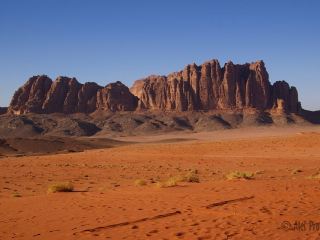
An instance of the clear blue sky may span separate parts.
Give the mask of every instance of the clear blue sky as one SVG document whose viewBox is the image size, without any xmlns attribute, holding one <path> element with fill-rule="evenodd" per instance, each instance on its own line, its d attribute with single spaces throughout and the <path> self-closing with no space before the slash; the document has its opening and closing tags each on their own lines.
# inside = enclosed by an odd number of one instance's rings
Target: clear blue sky
<svg viewBox="0 0 320 240">
<path fill-rule="evenodd" d="M 58 75 L 75 76 L 80 82 L 95 81 L 102 85 L 119 80 L 130 86 L 134 80 L 153 74 L 166 74 L 183 68 L 186 64 L 194 62 L 198 64 L 210 59 L 217 58 L 222 64 L 229 59 L 236 63 L 251 62 L 262 58 L 265 62 L 272 82 L 279 80 L 285 80 L 298 88 L 303 107 L 311 109 L 320 109 L 320 0 L 279 0 L 275 1 L 241 0 L 216 1 L 212 0 L 163 0 L 159 1 L 147 0 L 28 0 L 0 0 L 0 106 L 8 105 L 14 91 L 33 75 L 46 74 L 55 79 Z"/>
</svg>

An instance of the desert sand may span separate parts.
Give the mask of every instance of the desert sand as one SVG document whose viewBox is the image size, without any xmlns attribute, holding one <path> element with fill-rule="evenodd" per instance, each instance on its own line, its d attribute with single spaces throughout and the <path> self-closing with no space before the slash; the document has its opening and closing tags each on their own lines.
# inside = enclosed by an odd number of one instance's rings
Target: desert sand
<svg viewBox="0 0 320 240">
<path fill-rule="evenodd" d="M 85 150 L 80 152 L 51 152 L 47 154 L 10 156 L 0 158 L 0 239 L 44 239 L 48 240 L 67 239 L 230 239 L 320 239 L 320 209 L 319 205 L 320 193 L 320 127 L 265 128 L 261 127 L 196 133 L 174 133 L 170 135 L 121 137 L 115 138 L 127 144 L 115 144 L 106 148 Z M 176 186 L 160 187 L 157 183 L 190 173 L 199 176 L 199 182 L 177 182 Z M 49 185 L 61 182 L 71 182 L 74 186 L 74 192 L 46 193 Z M 250 173 L 251 177 L 240 179 L 227 179 L 227 175 L 235 171 Z M 135 185 L 137 179 L 144 180 L 146 184 Z"/>
</svg>

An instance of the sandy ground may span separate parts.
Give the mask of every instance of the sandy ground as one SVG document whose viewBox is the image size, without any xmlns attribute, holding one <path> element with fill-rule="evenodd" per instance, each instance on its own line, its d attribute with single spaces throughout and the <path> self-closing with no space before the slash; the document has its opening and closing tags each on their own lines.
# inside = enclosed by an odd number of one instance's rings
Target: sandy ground
<svg viewBox="0 0 320 240">
<path fill-rule="evenodd" d="M 136 144 L 74 153 L 40 156 L 9 157 L 0 159 L 0 239 L 44 239 L 48 240 L 67 239 L 221 239 L 320 239 L 320 176 L 315 175 L 320 171 L 320 127 L 306 127 L 304 128 L 275 128 L 241 129 L 204 133 L 197 133 L 167 136 L 140 137 L 120 139 L 140 142 Z M 179 182 L 177 186 L 161 188 L 155 183 L 177 176 L 186 174 L 191 171 L 196 172 L 200 179 L 200 183 Z M 47 193 L 48 186 L 54 183 L 71 181 L 75 187 L 75 191 L 70 193 Z M 253 179 L 228 180 L 225 175 L 235 171 L 255 173 Z M 148 183 L 144 186 L 135 186 L 136 179 L 144 179 Z M 147 143 L 152 140 L 159 143 Z M 235 199 L 230 202 L 222 202 Z"/>
</svg>

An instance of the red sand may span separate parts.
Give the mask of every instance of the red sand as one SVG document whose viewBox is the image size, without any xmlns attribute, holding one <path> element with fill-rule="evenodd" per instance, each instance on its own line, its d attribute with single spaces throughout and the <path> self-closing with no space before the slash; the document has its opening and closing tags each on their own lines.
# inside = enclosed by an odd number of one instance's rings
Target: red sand
<svg viewBox="0 0 320 240">
<path fill-rule="evenodd" d="M 198 138 L 200 134 L 188 134 L 188 138 L 198 140 L 169 143 L 147 143 L 74 153 L 43 156 L 8 157 L 0 159 L 0 239 L 44 239 L 48 240 L 67 239 L 219 239 L 317 239 L 320 235 L 320 208 L 318 202 L 320 198 L 320 179 L 311 176 L 320 171 L 320 128 L 302 131 L 276 130 L 271 135 L 266 128 L 262 134 L 249 134 L 245 129 L 234 132 L 206 133 L 206 137 Z M 173 176 L 184 174 L 190 170 L 197 170 L 201 183 L 179 183 L 176 187 L 158 188 L 154 182 L 165 180 Z M 75 192 L 46 194 L 49 184 L 70 181 L 75 185 Z M 253 180 L 227 180 L 225 175 L 234 171 L 249 172 L 255 173 Z M 255 196 L 251 199 L 233 202 L 208 209 L 204 207 L 213 203 L 250 196 Z M 147 181 L 147 186 L 134 186 L 135 179 L 143 179 Z M 287 220 L 293 229 L 284 229 L 288 225 Z M 164 214 L 176 213 L 170 217 Z M 299 224 L 293 230 L 294 222 Z"/>
</svg>

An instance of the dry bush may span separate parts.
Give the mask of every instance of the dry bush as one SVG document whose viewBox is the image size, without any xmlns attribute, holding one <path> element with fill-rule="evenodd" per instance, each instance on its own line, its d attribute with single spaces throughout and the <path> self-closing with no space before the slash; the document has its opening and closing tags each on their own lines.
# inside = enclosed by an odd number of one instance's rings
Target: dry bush
<svg viewBox="0 0 320 240">
<path fill-rule="evenodd" d="M 165 181 L 159 182 L 157 182 L 157 186 L 160 187 L 170 187 L 177 186 L 179 182 L 186 182 L 195 183 L 199 183 L 200 181 L 197 170 L 193 171 L 191 171 L 184 175 L 180 175 L 171 177 Z"/>
<path fill-rule="evenodd" d="M 13 194 L 13 197 L 18 197 L 16 198 L 22 197 L 21 194 L 20 194 L 16 192 Z"/>
<path fill-rule="evenodd" d="M 233 172 L 232 172 L 226 175 L 226 178 L 230 180 L 237 179 L 247 179 L 247 180 L 255 178 L 254 177 L 254 173 L 248 172 L 243 172 L 235 171 Z"/>
<path fill-rule="evenodd" d="M 147 182 L 143 179 L 138 179 L 134 181 L 134 185 L 137 186 L 143 186 L 147 185 Z"/>
<path fill-rule="evenodd" d="M 186 174 L 183 178 L 183 182 L 199 183 L 200 181 L 199 175 L 198 174 L 193 172 L 190 172 Z"/>
<path fill-rule="evenodd" d="M 178 180 L 174 177 L 172 177 L 163 182 L 158 182 L 157 181 L 156 186 L 160 188 L 173 187 L 178 185 Z"/>
<path fill-rule="evenodd" d="M 74 190 L 74 186 L 69 182 L 67 183 L 56 183 L 49 186 L 47 191 L 48 193 L 65 192 L 72 192 Z"/>
<path fill-rule="evenodd" d="M 318 173 L 320 172 L 316 173 L 306 178 L 309 179 L 320 179 L 320 173 Z"/>
</svg>

